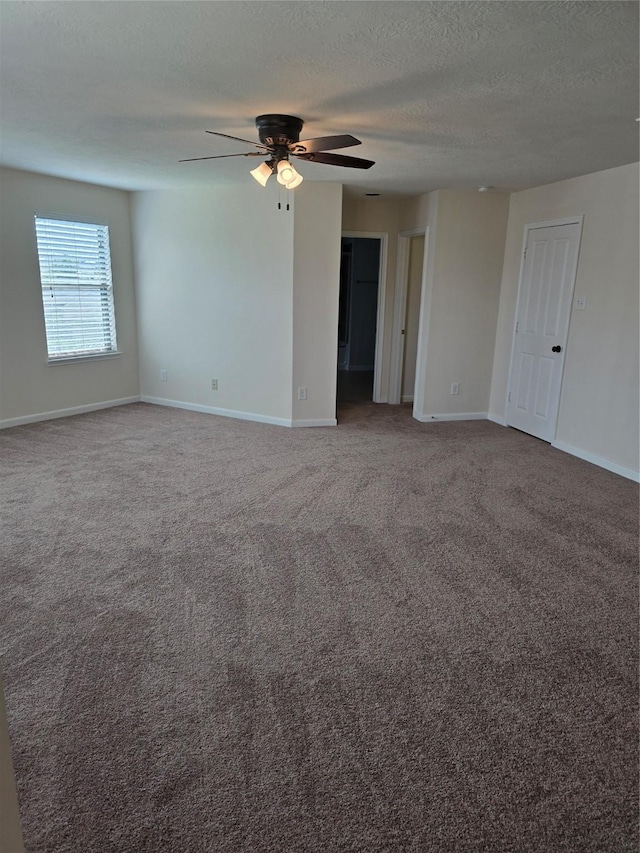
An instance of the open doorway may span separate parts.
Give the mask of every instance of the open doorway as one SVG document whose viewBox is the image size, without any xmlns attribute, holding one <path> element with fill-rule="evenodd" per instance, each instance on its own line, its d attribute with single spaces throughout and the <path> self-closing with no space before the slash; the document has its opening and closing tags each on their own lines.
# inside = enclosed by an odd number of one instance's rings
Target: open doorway
<svg viewBox="0 0 640 853">
<path fill-rule="evenodd" d="M 419 328 L 419 320 L 425 240 L 424 233 L 410 237 L 406 303 L 403 332 L 403 351 L 401 386 L 401 403 L 410 403 L 414 402 L 414 393 L 416 373 L 416 364 Z"/>
<path fill-rule="evenodd" d="M 343 236 L 342 240 L 338 332 L 338 369 L 337 398 L 339 403 L 360 403 L 376 400 L 376 364 L 378 352 L 377 332 L 380 309 L 380 275 L 383 245 L 382 237 Z"/>
<path fill-rule="evenodd" d="M 398 251 L 389 390 L 389 402 L 393 404 L 403 403 L 419 405 L 416 400 L 422 382 L 420 375 L 424 370 L 424 348 L 426 344 L 426 330 L 428 322 L 428 307 L 430 300 L 427 285 L 428 260 L 427 256 L 428 228 L 421 228 L 412 231 L 400 232 L 398 236 Z"/>
</svg>

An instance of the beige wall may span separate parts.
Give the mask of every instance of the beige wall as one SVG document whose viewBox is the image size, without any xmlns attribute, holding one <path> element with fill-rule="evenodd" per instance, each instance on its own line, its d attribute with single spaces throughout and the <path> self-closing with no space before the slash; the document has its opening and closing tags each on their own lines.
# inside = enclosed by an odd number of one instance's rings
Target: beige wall
<svg viewBox="0 0 640 853">
<path fill-rule="evenodd" d="M 443 414 L 484 413 L 488 412 L 494 346 L 509 201 L 508 195 L 500 193 L 479 193 L 475 191 L 438 191 L 434 265 L 424 386 L 423 416 Z M 460 394 L 452 396 L 449 389 L 454 382 L 460 383 Z"/>
<path fill-rule="evenodd" d="M 258 186 L 136 193 L 133 202 L 140 351 L 141 393 L 145 398 L 186 404 L 198 408 L 289 424 L 292 420 L 335 422 L 337 331 L 342 186 L 338 184 L 305 182 L 291 197 L 292 210 L 277 210 L 277 186 L 268 186 L 264 192 Z M 307 387 L 307 401 L 297 401 L 297 387 Z M 218 379 L 218 391 L 211 391 L 211 379 Z M 161 381 L 160 370 L 167 370 L 167 381 Z"/>
<path fill-rule="evenodd" d="M 200 406 L 261 415 L 278 422 L 333 419 L 335 399 L 335 361 L 340 215 L 343 231 L 388 233 L 382 392 L 385 399 L 389 385 L 398 232 L 428 228 L 426 283 L 421 301 L 414 411 L 417 417 L 489 412 L 499 421 L 504 413 L 524 224 L 584 214 L 584 226 L 575 295 L 587 297 L 587 310 L 572 312 L 556 443 L 632 471 L 638 471 L 638 165 L 634 164 L 514 194 L 511 199 L 501 194 L 443 190 L 406 201 L 345 197 L 340 210 L 340 185 L 304 183 L 292 211 L 277 211 L 275 195 L 252 187 L 137 193 L 132 198 L 135 226 L 139 342 L 137 338 L 128 193 L 9 169 L 1 169 L 0 418 L 6 422 L 133 397 L 139 394 Z M 37 213 L 108 222 L 110 229 L 118 341 L 121 357 L 48 367 L 33 216 Z M 296 400 L 299 386 L 308 387 L 308 401 Z M 450 383 L 460 382 L 461 394 L 450 396 Z M 211 392 L 211 378 L 219 379 L 219 392 Z M 168 382 L 160 382 L 160 369 L 168 370 Z M 506 247 L 502 244 L 509 208 Z M 141 352 L 139 381 L 137 349 Z"/>
<path fill-rule="evenodd" d="M 270 186 L 263 190 L 252 182 L 245 187 L 233 187 L 143 192 L 133 195 L 133 213 L 140 354 L 140 386 L 144 397 L 289 421 L 291 413 L 293 211 L 277 210 L 277 189 Z M 219 389 L 213 392 L 210 380 L 218 379 Z M 161 370 L 167 370 L 167 381 L 161 381 Z"/>
<path fill-rule="evenodd" d="M 341 237 L 342 186 L 338 184 L 305 182 L 295 192 L 294 244 L 293 253 L 293 316 L 292 403 L 294 423 L 307 421 L 322 422 L 335 420 L 336 409 L 337 335 Z M 299 387 L 307 388 L 307 399 L 299 402 L 297 392 Z"/>
<path fill-rule="evenodd" d="M 578 215 L 584 216 L 582 237 L 574 297 L 587 297 L 586 310 L 572 310 L 567 347 L 556 439 L 559 443 L 631 470 L 638 472 L 638 314 L 638 164 L 633 164 L 513 194 L 510 209 L 495 350 L 490 413 L 498 419 L 504 417 L 524 228 L 525 224 Z"/>
<path fill-rule="evenodd" d="M 488 412 L 493 356 L 509 200 L 507 194 L 470 191 L 441 190 L 411 200 L 403 206 L 400 222 L 402 230 L 427 229 L 426 260 L 427 268 L 420 308 L 420 322 L 413 415 L 421 420 L 440 415 L 450 416 L 477 415 Z M 449 390 L 453 382 L 460 383 L 460 394 L 452 396 Z"/>
<path fill-rule="evenodd" d="M 135 305 L 128 192 L 14 170 L 0 169 L 0 338 L 0 423 L 24 418 L 139 396 Z M 109 225 L 117 337 L 120 356 L 62 364 L 48 365 L 34 218 L 35 213 L 105 223 Z"/>
<path fill-rule="evenodd" d="M 411 199 L 367 204 L 369 200 L 345 201 L 342 227 L 346 231 L 355 230 L 388 231 L 393 250 L 393 266 L 389 265 L 384 375 L 386 389 L 390 372 L 392 311 L 390 303 L 395 291 L 395 250 L 399 233 L 421 229 L 427 231 L 425 280 L 421 296 L 414 393 L 414 415 L 422 420 L 437 415 L 483 414 L 488 411 L 492 366 L 509 198 L 506 194 L 442 190 Z M 460 395 L 452 396 L 449 390 L 452 382 L 460 382 Z"/>
<path fill-rule="evenodd" d="M 433 223 L 433 219 L 434 203 L 437 196 L 437 191 L 406 199 L 400 207 L 399 226 L 399 231 L 409 231 L 423 228 L 427 225 Z"/>
</svg>

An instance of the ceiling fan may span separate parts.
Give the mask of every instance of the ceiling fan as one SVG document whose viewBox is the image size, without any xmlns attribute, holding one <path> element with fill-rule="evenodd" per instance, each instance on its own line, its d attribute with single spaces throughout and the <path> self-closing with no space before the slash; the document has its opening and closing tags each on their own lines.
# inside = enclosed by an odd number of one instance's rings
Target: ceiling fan
<svg viewBox="0 0 640 853">
<path fill-rule="evenodd" d="M 295 189 L 304 179 L 296 170 L 290 158 L 295 157 L 304 160 L 350 168 L 367 169 L 374 165 L 374 161 L 327 152 L 336 149 L 349 147 L 361 144 L 359 140 L 350 135 L 338 135 L 315 138 L 300 141 L 300 132 L 304 123 L 302 119 L 292 116 L 276 114 L 265 114 L 257 117 L 255 121 L 260 142 L 254 142 L 214 131 L 205 131 L 211 134 L 245 143 L 256 147 L 261 150 L 234 154 L 216 155 L 207 157 L 189 158 L 178 162 L 187 162 L 234 157 L 267 157 L 266 161 L 249 173 L 264 187 L 272 174 L 276 174 L 279 183 L 289 189 Z"/>
</svg>

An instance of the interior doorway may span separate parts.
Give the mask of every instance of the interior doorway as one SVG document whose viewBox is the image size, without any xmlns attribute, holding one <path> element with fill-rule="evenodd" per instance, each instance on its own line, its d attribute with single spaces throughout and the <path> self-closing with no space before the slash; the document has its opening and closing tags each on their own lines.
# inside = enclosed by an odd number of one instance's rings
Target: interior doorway
<svg viewBox="0 0 640 853">
<path fill-rule="evenodd" d="M 420 350 L 426 346 L 426 333 L 428 322 L 428 307 L 430 300 L 427 284 L 428 260 L 427 256 L 428 227 L 398 233 L 397 265 L 389 390 L 389 404 L 414 403 L 414 412 L 416 404 L 416 383 L 419 378 Z"/>
<path fill-rule="evenodd" d="M 338 332 L 338 372 L 337 393 L 338 403 L 356 403 L 376 400 L 376 379 L 379 345 L 378 338 L 381 301 L 381 273 L 383 257 L 383 240 L 381 236 L 369 236 L 346 235 L 342 237 Z"/>
<path fill-rule="evenodd" d="M 425 234 L 420 234 L 410 237 L 407 288 L 404 322 L 402 333 L 403 341 L 403 353 L 401 387 L 401 403 L 412 403 L 414 399 L 419 323 L 425 241 Z"/>
</svg>

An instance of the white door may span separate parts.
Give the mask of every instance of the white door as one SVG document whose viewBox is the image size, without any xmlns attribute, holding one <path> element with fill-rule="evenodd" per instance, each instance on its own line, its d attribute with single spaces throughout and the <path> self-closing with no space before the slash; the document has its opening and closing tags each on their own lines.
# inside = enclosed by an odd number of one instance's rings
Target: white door
<svg viewBox="0 0 640 853">
<path fill-rule="evenodd" d="M 555 437 L 561 382 L 580 240 L 581 222 L 563 225 L 535 227 L 528 231 L 518 302 L 518 309 L 511 368 L 506 420 L 508 424 L 546 441 L 552 441 Z"/>
</svg>

